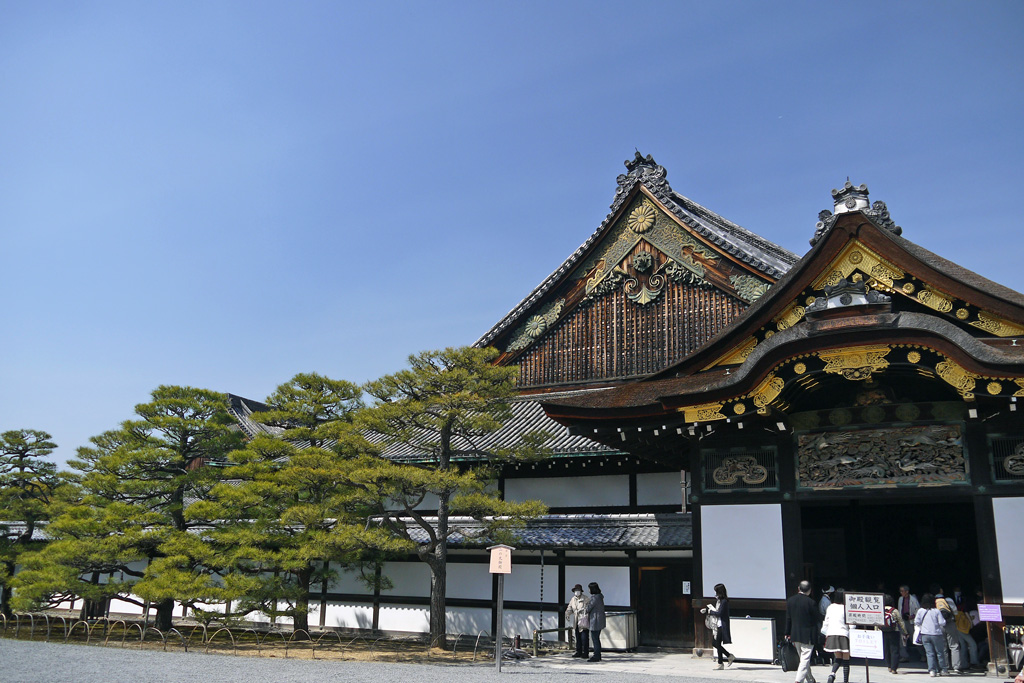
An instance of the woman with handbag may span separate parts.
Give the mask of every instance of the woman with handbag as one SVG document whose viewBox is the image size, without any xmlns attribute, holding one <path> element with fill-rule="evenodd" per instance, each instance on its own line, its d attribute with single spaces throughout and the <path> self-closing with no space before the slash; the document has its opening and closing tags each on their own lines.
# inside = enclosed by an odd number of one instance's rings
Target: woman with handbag
<svg viewBox="0 0 1024 683">
<path fill-rule="evenodd" d="M 930 676 L 949 675 L 949 664 L 946 656 L 945 619 L 936 605 L 935 595 L 927 593 L 922 596 L 920 603 L 921 606 L 915 617 L 915 638 L 918 633 L 925 652 Z"/>
<path fill-rule="evenodd" d="M 717 651 L 718 662 L 715 668 L 719 670 L 731 665 L 735 660 L 735 656 L 728 652 L 723 646 L 731 643 L 731 638 L 729 608 L 729 601 L 725 584 L 718 583 L 714 588 L 716 599 L 715 604 L 707 606 L 700 611 L 711 618 L 707 620 L 707 624 L 715 623 L 713 644 Z"/>
<path fill-rule="evenodd" d="M 566 625 L 574 629 L 575 643 L 575 652 L 572 658 L 589 658 L 589 619 L 587 615 L 587 608 L 589 600 L 584 594 L 581 584 L 577 584 L 572 588 L 573 596 L 570 600 L 565 613 Z"/>
</svg>

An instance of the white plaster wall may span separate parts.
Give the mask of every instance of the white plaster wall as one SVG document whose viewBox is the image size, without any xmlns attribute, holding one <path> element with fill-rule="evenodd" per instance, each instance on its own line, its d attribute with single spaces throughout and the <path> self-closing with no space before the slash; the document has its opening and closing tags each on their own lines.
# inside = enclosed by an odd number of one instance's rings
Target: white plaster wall
<svg viewBox="0 0 1024 683">
<path fill-rule="evenodd" d="M 629 482 L 628 475 L 605 475 L 601 476 L 505 479 L 505 499 L 512 501 L 541 500 L 550 507 L 588 507 L 629 506 Z"/>
<path fill-rule="evenodd" d="M 597 582 L 601 589 L 606 606 L 614 605 L 625 606 L 630 604 L 630 592 L 629 567 L 624 567 L 566 565 L 566 583 L 564 595 L 568 596 L 572 586 L 577 583 L 583 586 L 585 594 L 589 595 L 588 583 Z M 552 596 L 557 595 L 553 591 Z"/>
<path fill-rule="evenodd" d="M 513 557 L 512 573 L 505 576 L 504 583 L 504 599 L 508 601 L 541 601 L 541 568 L 537 565 L 516 565 Z M 544 576 L 546 580 L 544 594 L 550 600 L 555 599 L 558 594 L 557 576 L 558 577 L 557 567 L 545 567 Z"/>
<path fill-rule="evenodd" d="M 781 507 L 777 504 L 758 504 L 754 505 L 705 505 L 700 508 L 701 520 L 701 546 L 703 586 L 703 596 L 714 596 L 713 586 L 721 582 L 725 585 L 730 597 L 762 599 L 786 599 Z"/>
<path fill-rule="evenodd" d="M 399 631 L 405 631 L 419 633 L 429 632 L 429 608 L 425 606 L 409 606 L 381 605 L 379 613 L 379 626 L 380 630 Z"/>
<path fill-rule="evenodd" d="M 485 632 L 489 637 L 491 629 L 491 610 L 483 608 L 467 608 L 463 607 L 453 608 L 449 607 L 447 611 L 446 624 L 448 634 L 452 636 L 463 634 L 475 636 Z"/>
<path fill-rule="evenodd" d="M 997 553 L 1002 586 L 1003 603 L 1024 603 L 1024 545 L 1021 534 L 1021 524 L 1024 519 L 1024 496 L 1014 498 L 993 498 L 992 503 L 995 522 Z"/>
<path fill-rule="evenodd" d="M 109 611 L 112 614 L 141 615 L 143 610 L 141 606 L 116 598 L 110 600 Z"/>
<path fill-rule="evenodd" d="M 437 496 L 433 494 L 427 494 L 422 502 L 413 509 L 419 510 L 437 510 L 439 502 Z M 404 506 L 400 505 L 397 501 L 392 501 L 386 505 L 387 509 L 394 510 L 404 509 Z"/>
<path fill-rule="evenodd" d="M 399 595 L 417 597 L 430 597 L 430 571 L 426 563 L 418 561 L 410 562 L 389 562 L 383 568 L 383 574 L 392 581 L 394 588 L 381 592 L 385 595 Z"/>
<path fill-rule="evenodd" d="M 681 508 L 683 499 L 682 486 L 682 472 L 678 471 L 659 473 L 645 473 L 637 475 L 637 501 L 639 505 L 674 505 Z"/>
<path fill-rule="evenodd" d="M 446 596 L 450 598 L 481 599 L 490 600 L 492 596 L 492 580 L 488 565 L 481 563 L 458 563 L 450 561 L 447 566 Z"/>
<path fill-rule="evenodd" d="M 362 582 L 357 571 L 346 571 L 335 563 L 331 565 L 331 569 L 336 572 L 336 576 L 332 580 L 328 582 L 328 592 L 335 593 L 342 593 L 364 595 L 372 595 L 372 591 L 368 590 L 367 586 Z"/>
<path fill-rule="evenodd" d="M 372 629 L 373 605 L 331 602 L 326 603 L 325 618 L 325 627 L 331 627 L 361 629 Z"/>
<path fill-rule="evenodd" d="M 503 612 L 503 638 L 510 638 L 516 635 L 520 635 L 525 649 L 531 641 L 534 629 L 558 628 L 558 612 L 543 612 L 543 623 L 539 611 L 505 610 Z"/>
</svg>

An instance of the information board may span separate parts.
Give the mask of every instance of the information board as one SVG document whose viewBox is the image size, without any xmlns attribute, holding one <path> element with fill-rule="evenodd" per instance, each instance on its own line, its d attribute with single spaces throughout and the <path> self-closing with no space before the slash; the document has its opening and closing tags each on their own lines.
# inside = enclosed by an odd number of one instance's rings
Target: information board
<svg viewBox="0 0 1024 683">
<path fill-rule="evenodd" d="M 871 659 L 885 659 L 884 655 L 883 636 L 881 631 L 873 630 L 850 629 L 849 635 L 851 651 L 850 653 L 852 657 L 863 657 Z"/>
<path fill-rule="evenodd" d="M 880 626 L 884 625 L 884 605 L 882 593 L 854 593 L 846 592 L 845 599 L 846 622 L 850 625 L 865 625 L 870 626 L 875 625 Z"/>
<path fill-rule="evenodd" d="M 505 545 L 496 545 L 488 548 L 490 554 L 489 573 L 494 574 L 511 574 L 511 551 L 515 548 Z"/>
<path fill-rule="evenodd" d="M 1002 622 L 1001 608 L 1001 604 L 979 604 L 978 607 L 979 621 L 984 622 Z"/>
</svg>

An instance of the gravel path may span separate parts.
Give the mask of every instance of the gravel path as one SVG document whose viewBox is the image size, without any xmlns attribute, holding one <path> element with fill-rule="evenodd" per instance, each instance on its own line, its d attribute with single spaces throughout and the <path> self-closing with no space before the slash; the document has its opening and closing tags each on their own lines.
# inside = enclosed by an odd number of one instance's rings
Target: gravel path
<svg viewBox="0 0 1024 683">
<path fill-rule="evenodd" d="M 0 681 L 8 683 L 316 683 L 331 681 L 350 683 L 464 683 L 499 679 L 493 663 L 465 665 L 407 664 L 295 660 L 238 657 L 197 653 L 141 651 L 117 648 L 33 642 L 0 639 Z M 527 668 L 508 663 L 503 665 L 501 676 L 508 676 L 523 683 L 596 683 L 606 681 L 628 681 L 632 683 L 663 683 L 676 677 L 626 673 L 622 671 L 603 671 L 596 665 L 573 671 L 544 669 L 535 666 Z M 687 675 L 686 680 L 698 683 L 707 679 Z"/>
</svg>

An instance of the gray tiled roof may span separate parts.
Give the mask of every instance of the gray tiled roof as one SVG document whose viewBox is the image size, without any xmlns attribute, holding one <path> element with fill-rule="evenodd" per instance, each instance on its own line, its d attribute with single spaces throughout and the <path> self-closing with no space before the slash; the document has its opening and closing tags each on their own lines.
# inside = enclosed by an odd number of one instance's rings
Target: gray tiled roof
<svg viewBox="0 0 1024 683">
<path fill-rule="evenodd" d="M 18 521 L 0 521 L 0 537 L 16 538 L 24 534 L 27 528 L 26 522 Z M 33 530 L 31 541 L 40 541 L 49 540 L 49 536 L 44 531 L 47 522 L 38 522 Z"/>
<path fill-rule="evenodd" d="M 693 544 L 691 515 L 684 513 L 661 513 L 657 514 L 582 514 L 548 515 L 529 521 L 525 528 L 514 531 L 516 548 L 525 549 L 690 549 Z M 473 532 L 481 529 L 479 522 L 470 518 L 450 518 L 450 528 L 466 531 L 450 537 L 450 547 L 477 547 L 490 544 L 472 539 Z M 428 536 L 421 528 L 409 527 L 414 541 L 425 542 Z M 433 523 L 436 518 L 426 518 Z"/>
<path fill-rule="evenodd" d="M 489 345 L 497 336 L 510 327 L 552 289 L 578 264 L 611 226 L 635 186 L 641 184 L 649 191 L 678 219 L 697 233 L 726 252 L 777 280 L 800 258 L 795 254 L 747 230 L 674 191 L 667 182 L 665 169 L 657 165 L 649 155 L 644 160 L 637 152 L 637 159 L 625 162 L 629 173 L 619 176 L 616 196 L 605 219 L 593 234 L 565 261 L 539 285 L 474 344 L 481 347 Z"/>
<path fill-rule="evenodd" d="M 520 397 L 511 403 L 512 417 L 497 431 L 480 439 L 475 449 L 469 444 L 456 439 L 453 444 L 458 454 L 455 459 L 474 459 L 477 453 L 512 447 L 518 443 L 523 435 L 535 431 L 544 431 L 550 435 L 543 445 L 555 457 L 594 455 L 616 455 L 622 453 L 582 436 L 570 434 L 568 428 L 547 417 L 539 402 L 526 397 Z M 423 459 L 423 451 L 407 445 L 395 445 L 384 451 L 384 456 L 397 461 L 413 461 Z M 587 394 L 589 390 L 543 394 L 545 400 Z"/>
</svg>

